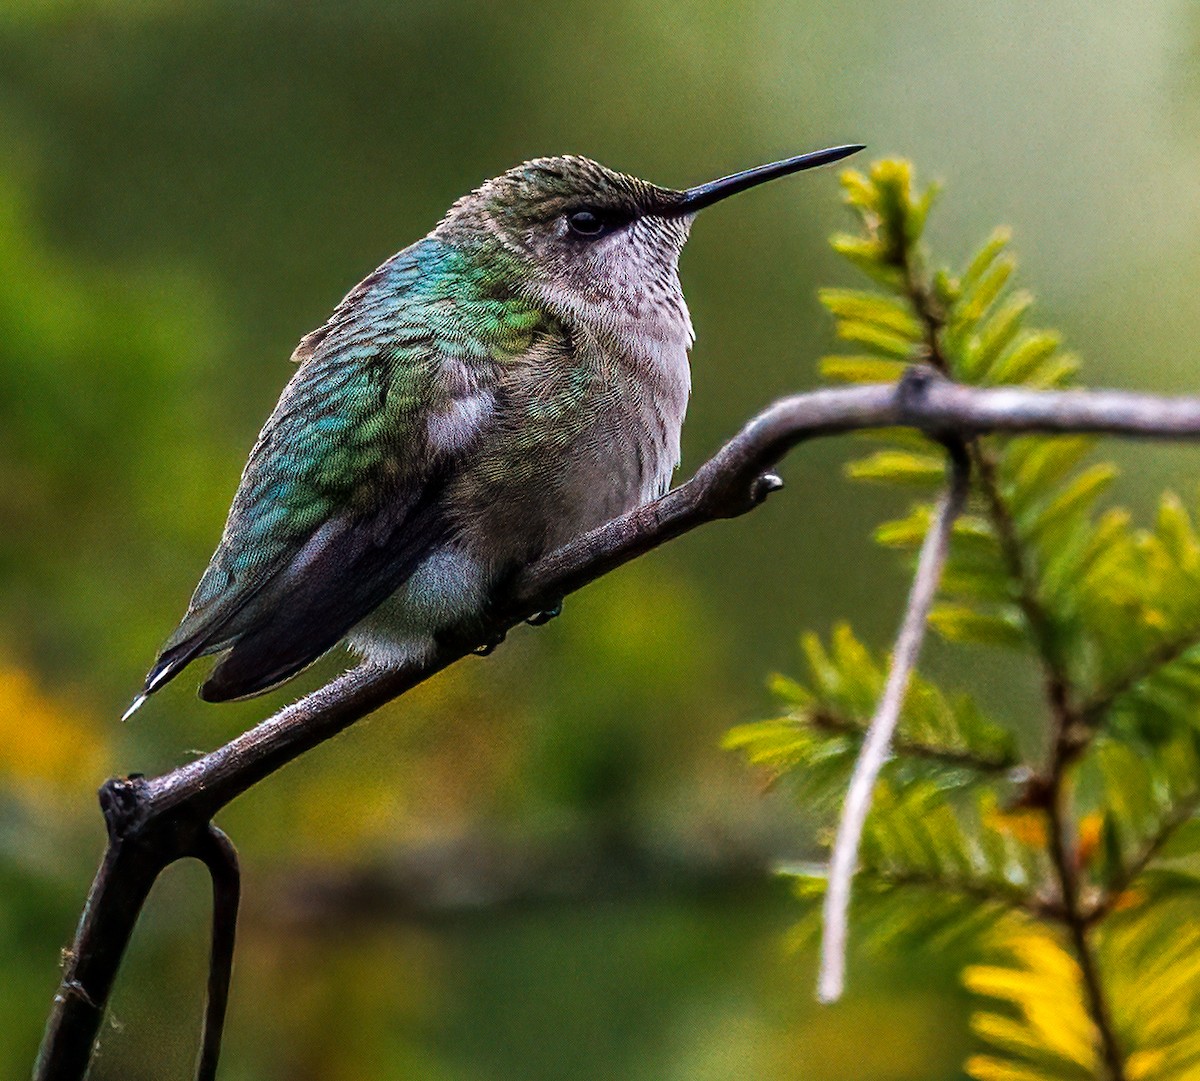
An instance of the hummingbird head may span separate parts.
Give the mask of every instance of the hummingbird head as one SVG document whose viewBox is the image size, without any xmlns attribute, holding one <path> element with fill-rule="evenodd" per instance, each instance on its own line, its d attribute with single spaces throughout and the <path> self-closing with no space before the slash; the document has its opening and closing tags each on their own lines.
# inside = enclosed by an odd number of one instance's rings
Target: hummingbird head
<svg viewBox="0 0 1200 1081">
<path fill-rule="evenodd" d="M 667 188 L 615 171 L 589 159 L 572 155 L 533 159 L 500 175 L 455 203 L 437 230 L 457 244 L 491 250 L 529 292 L 561 316 L 613 328 L 673 311 L 690 329 L 678 279 L 678 260 L 696 212 L 724 198 L 777 177 L 838 160 L 863 148 L 845 145 L 749 169 L 684 191 Z"/>
<path fill-rule="evenodd" d="M 586 158 L 572 155 L 532 159 L 489 181 L 454 205 L 440 228 L 451 231 L 457 241 L 494 249 L 500 266 L 549 309 L 567 317 L 610 318 L 615 310 L 637 309 L 652 294 L 678 292 L 677 268 L 679 254 L 688 236 L 691 218 L 670 212 L 679 193 L 615 171 Z"/>
</svg>

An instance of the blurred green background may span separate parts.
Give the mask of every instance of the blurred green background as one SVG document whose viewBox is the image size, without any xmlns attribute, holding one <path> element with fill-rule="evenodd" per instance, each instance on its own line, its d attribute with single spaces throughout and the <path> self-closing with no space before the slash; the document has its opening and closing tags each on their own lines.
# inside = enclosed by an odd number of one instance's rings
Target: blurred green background
<svg viewBox="0 0 1200 1081">
<path fill-rule="evenodd" d="M 169 3 L 164 0 L 8 0 L 0 10 L 0 1010 L 0 1074 L 28 1071 L 68 941 L 104 839 L 93 791 L 110 772 L 161 771 L 238 733 L 298 690 L 223 709 L 201 706 L 188 673 L 124 727 L 115 723 L 207 561 L 249 446 L 287 376 L 290 349 L 363 274 L 427 230 L 456 196 L 525 157 L 572 151 L 677 187 L 831 142 L 866 141 L 872 154 L 901 153 L 948 185 L 931 233 L 945 258 L 957 260 L 997 222 L 1011 223 L 1043 316 L 1084 353 L 1088 381 L 1166 391 L 1196 389 L 1191 344 L 1200 330 L 1200 10 L 1194 2 L 822 3 L 794 0 L 520 3 Z M 764 677 L 795 665 L 795 635 L 848 616 L 871 643 L 887 641 L 906 585 L 892 558 L 871 549 L 869 528 L 887 508 L 840 479 L 846 446 L 819 445 L 786 463 L 787 491 L 753 516 L 691 535 L 569 599 L 563 619 L 516 635 L 492 659 L 466 662 L 254 790 L 221 816 L 243 853 L 247 893 L 223 1074 L 229 1081 L 409 1077 L 424 1080 L 954 1078 L 971 1043 L 953 956 L 856 957 L 849 997 L 834 1009 L 812 1004 L 812 957 L 782 952 L 792 905 L 766 870 L 774 859 L 812 855 L 815 824 L 718 748 L 722 730 L 770 710 Z M 845 222 L 831 170 L 774 184 L 703 216 L 681 270 L 698 334 L 683 470 L 686 474 L 773 396 L 813 384 L 816 358 L 833 345 L 814 288 L 853 279 L 824 243 Z M 94 1077 L 131 1080 L 187 1077 L 199 1025 L 208 906 L 201 871 L 178 866 L 156 888 L 122 977 Z M 1161 449 L 1123 450 L 1125 497 L 1139 506 L 1164 483 L 1193 489 L 1195 457 Z M 313 687 L 345 663 L 338 654 L 303 678 Z"/>
</svg>

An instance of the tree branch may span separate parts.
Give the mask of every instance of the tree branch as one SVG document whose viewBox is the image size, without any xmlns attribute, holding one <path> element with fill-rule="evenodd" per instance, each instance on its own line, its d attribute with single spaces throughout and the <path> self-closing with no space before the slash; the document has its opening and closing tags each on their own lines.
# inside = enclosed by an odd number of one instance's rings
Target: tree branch
<svg viewBox="0 0 1200 1081">
<path fill-rule="evenodd" d="M 199 1058 L 196 1069 L 196 1081 L 215 1081 L 233 966 L 236 926 L 241 891 L 239 861 L 234 847 L 227 836 L 214 825 L 210 824 L 197 847 L 195 855 L 205 864 L 210 873 L 213 890 L 212 929 L 206 1011 Z"/>
<path fill-rule="evenodd" d="M 969 489 L 970 465 L 960 439 L 950 447 L 951 479 L 921 549 L 916 572 L 881 698 L 868 728 L 851 777 L 831 857 L 829 878 L 824 899 L 822 943 L 818 995 L 823 1002 L 837 1001 L 843 991 L 850 894 L 863 829 L 871 804 L 876 780 L 890 752 L 890 744 L 925 637 L 929 613 L 941 581 L 954 524 L 963 509 Z"/>
<path fill-rule="evenodd" d="M 516 575 L 486 620 L 443 637 L 428 663 L 393 669 L 362 667 L 349 672 L 218 749 L 161 777 L 110 781 L 100 791 L 110 842 L 91 890 L 53 1006 L 35 1072 L 38 1081 L 78 1081 L 83 1077 L 117 970 L 150 887 L 166 865 L 196 854 L 214 815 L 231 800 L 290 761 L 538 611 L 551 609 L 564 597 L 619 566 L 707 522 L 742 515 L 760 504 L 778 483 L 766 474 L 791 448 L 810 439 L 870 428 L 913 427 L 940 439 L 948 434 L 963 438 L 988 432 L 1095 433 L 1162 439 L 1200 439 L 1200 400 L 1099 391 L 1034 391 L 1017 388 L 978 389 L 956 385 L 924 368 L 914 368 L 899 384 L 821 390 L 780 400 L 754 419 L 684 485 L 553 552 Z"/>
</svg>

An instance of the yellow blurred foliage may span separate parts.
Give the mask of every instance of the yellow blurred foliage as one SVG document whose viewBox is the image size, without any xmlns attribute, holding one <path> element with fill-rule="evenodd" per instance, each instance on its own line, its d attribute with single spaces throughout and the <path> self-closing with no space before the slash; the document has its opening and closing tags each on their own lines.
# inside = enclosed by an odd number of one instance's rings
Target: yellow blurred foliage
<svg viewBox="0 0 1200 1081">
<path fill-rule="evenodd" d="M 1032 847 L 1043 847 L 1046 843 L 1047 837 L 1045 817 L 1041 811 L 1030 808 L 1019 808 L 1012 810 L 995 808 L 986 815 L 985 825 L 1001 833 L 1012 837 L 1023 844 Z"/>
<path fill-rule="evenodd" d="M 990 941 L 1002 959 L 993 964 L 968 966 L 962 979 L 969 990 L 993 1001 L 975 1012 L 970 1027 L 988 1049 L 967 1059 L 966 1073 L 977 1081 L 1086 1081 L 1103 1075 L 1098 1031 L 1088 1011 L 1082 973 L 1074 956 L 1051 930 L 1009 923 L 999 924 Z M 1194 905 L 1189 901 L 1160 904 L 1152 918 L 1118 921 L 1092 937 L 1110 999 L 1114 1029 L 1125 1056 L 1125 1076 L 1132 1081 L 1200 1081 L 1200 1031 L 1197 1026 L 1200 979 L 1200 930 L 1196 925 Z"/>
<path fill-rule="evenodd" d="M 769 1063 L 767 1076 L 791 1077 L 827 1081 L 851 1081 L 868 1078 L 872 1081 L 912 1081 L 929 1077 L 930 1048 L 942 1050 L 949 1041 L 943 1023 L 946 1000 L 933 993 L 916 992 L 900 998 L 878 997 L 874 993 L 850 997 L 836 1007 L 836 1014 L 825 1012 L 813 1015 L 806 1023 L 796 1025 L 774 1048 L 779 1060 Z M 731 1073 L 738 1078 L 751 1074 Z"/>
<path fill-rule="evenodd" d="M 50 696 L 28 672 L 10 661 L 0 660 L 0 778 L 6 787 L 33 791 L 49 785 L 55 792 L 84 785 L 93 787 L 101 774 L 107 746 L 79 710 L 67 702 Z"/>
<path fill-rule="evenodd" d="M 1003 950 L 1013 958 L 1013 965 L 971 965 L 963 972 L 963 982 L 971 992 L 1004 1002 L 1014 1013 L 979 1010 L 972 1016 L 971 1029 L 988 1044 L 1017 1057 L 1018 1061 L 980 1054 L 972 1056 L 966 1064 L 966 1072 L 978 1081 L 1019 1081 L 1045 1076 L 1043 1070 L 1034 1068 L 1050 1058 L 1062 1071 L 1061 1076 L 1099 1076 L 1096 1031 L 1084 1005 L 1082 974 L 1074 957 L 1050 933 L 1029 929 L 1003 937 Z M 1027 1067 L 1018 1060 L 1031 1053 L 1035 1060 Z"/>
<path fill-rule="evenodd" d="M 1076 863 L 1079 868 L 1088 867 L 1099 850 L 1102 841 L 1104 818 L 1100 813 L 1091 813 L 1083 817 L 1078 824 L 1077 835 Z"/>
</svg>

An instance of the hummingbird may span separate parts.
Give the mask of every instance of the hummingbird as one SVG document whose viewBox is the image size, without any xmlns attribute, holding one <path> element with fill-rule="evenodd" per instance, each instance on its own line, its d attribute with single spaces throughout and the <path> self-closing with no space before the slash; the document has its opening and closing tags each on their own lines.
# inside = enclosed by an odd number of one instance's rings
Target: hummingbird
<svg viewBox="0 0 1200 1081">
<path fill-rule="evenodd" d="M 391 666 L 420 662 L 434 650 L 438 633 L 480 619 L 505 575 L 604 522 L 665 493 L 680 459 L 680 435 L 690 391 L 689 350 L 695 338 L 677 269 L 695 214 L 716 202 L 772 179 L 840 160 L 864 147 L 837 146 L 752 168 L 685 190 L 666 189 L 575 155 L 538 158 L 518 165 L 456 201 L 430 234 L 391 257 L 349 292 L 324 324 L 302 338 L 291 357 L 297 367 L 250 452 L 219 543 L 178 627 L 163 646 L 126 718 L 198 656 L 224 654 L 200 687 L 200 698 L 215 703 L 258 695 L 290 679 L 344 639 L 366 663 Z"/>
</svg>

